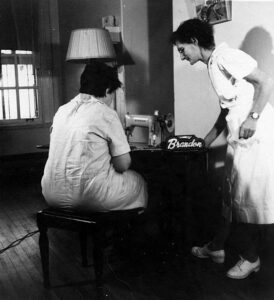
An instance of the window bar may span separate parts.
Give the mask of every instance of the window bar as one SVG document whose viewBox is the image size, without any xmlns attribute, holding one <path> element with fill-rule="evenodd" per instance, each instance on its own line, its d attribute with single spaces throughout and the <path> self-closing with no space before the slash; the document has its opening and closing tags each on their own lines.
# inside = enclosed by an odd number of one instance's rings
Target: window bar
<svg viewBox="0 0 274 300">
<path fill-rule="evenodd" d="M 3 88 L 3 113 L 4 119 L 10 119 L 10 115 L 9 102 L 9 90 L 7 90 L 7 96 L 8 98 L 6 102 L 5 101 L 5 91 Z M 7 78 L 7 82 L 9 82 L 8 70 L 7 66 L 8 66 L 6 63 L 5 74 L 6 72 L 5 77 Z"/>
<path fill-rule="evenodd" d="M 28 118 L 33 118 L 33 116 L 31 114 L 31 106 L 30 93 L 30 89 L 29 88 L 27 89 L 28 93 L 28 108 L 29 114 Z"/>
<path fill-rule="evenodd" d="M 31 107 L 30 92 L 30 87 L 29 72 L 28 59 L 26 62 L 25 68 L 26 66 L 27 78 L 27 82 L 28 90 L 27 88 L 28 100 L 28 114 L 29 112 L 28 118 L 33 118 L 31 114 Z"/>
<path fill-rule="evenodd" d="M 10 102 L 10 90 L 7 90 L 8 97 L 7 101 L 8 99 L 7 103 L 8 105 L 7 109 L 8 113 L 8 119 L 11 119 Z"/>
<path fill-rule="evenodd" d="M 20 98 L 19 91 L 19 86 L 18 69 L 18 64 L 17 57 L 19 60 L 19 56 L 15 53 L 17 52 L 13 51 L 15 66 L 15 85 L 16 95 L 17 111 L 17 119 L 21 119 L 20 107 L 19 96 Z"/>
<path fill-rule="evenodd" d="M 38 97 L 38 89 L 37 86 L 34 90 L 35 104 L 35 117 L 38 118 L 39 118 L 39 108 L 38 104 L 39 106 Z"/>
<path fill-rule="evenodd" d="M 7 119 L 6 118 L 5 101 L 4 103 L 4 92 L 2 89 L 1 97 L 1 101 L 3 116 L 3 120 Z"/>
<path fill-rule="evenodd" d="M 37 70 L 35 66 L 36 66 L 35 61 L 35 56 L 33 51 L 32 53 L 32 71 L 34 78 L 34 92 L 35 108 L 35 117 L 38 118 L 39 118 L 39 108 L 38 95 L 38 91 L 37 74 Z"/>
<path fill-rule="evenodd" d="M 3 74 L 2 61 L 2 57 L 1 57 L 2 55 L 0 51 L 1 63 L 1 76 L 0 80 L 1 90 L 1 100 L 2 112 L 3 116 L 2 114 L 2 118 L 4 121 L 6 117 L 4 116 L 6 115 L 5 112 L 4 97 L 4 90 L 2 89 L 3 87 Z"/>
<path fill-rule="evenodd" d="M 37 103 L 36 84 L 34 68 L 33 59 L 33 54 L 32 56 L 32 61 L 31 70 L 31 74 L 33 77 L 33 85 L 32 89 L 33 93 L 33 102 L 34 116 L 33 114 L 32 118 L 38 118 L 38 114 Z M 28 81 L 29 79 L 29 74 L 28 76 Z M 29 69 L 28 70 L 29 72 Z"/>
</svg>

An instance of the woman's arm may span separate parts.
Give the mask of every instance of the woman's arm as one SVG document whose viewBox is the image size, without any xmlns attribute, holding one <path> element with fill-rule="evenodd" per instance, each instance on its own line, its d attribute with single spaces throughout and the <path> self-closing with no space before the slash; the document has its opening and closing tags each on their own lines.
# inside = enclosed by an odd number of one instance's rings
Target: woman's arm
<svg viewBox="0 0 274 300">
<path fill-rule="evenodd" d="M 250 113 L 253 112 L 257 113 L 260 115 L 269 99 L 274 87 L 274 82 L 272 78 L 262 71 L 260 69 L 256 68 L 252 73 L 245 77 L 246 80 L 251 83 L 254 87 L 254 92 L 253 105 Z M 253 119 L 250 114 L 245 121 L 241 125 L 239 134 L 239 138 L 244 138 L 246 139 L 251 137 L 255 133 L 257 124 L 257 119 Z"/>
<path fill-rule="evenodd" d="M 127 170 L 128 170 L 131 164 L 131 158 L 129 153 L 126 153 L 119 156 L 114 156 L 111 161 L 115 170 L 120 173 L 122 173 Z"/>
<path fill-rule="evenodd" d="M 227 109 L 221 109 L 221 111 L 214 125 L 204 139 L 205 143 L 205 147 L 208 148 L 211 144 L 219 135 L 226 127 L 226 120 L 225 118 L 228 112 Z"/>
</svg>

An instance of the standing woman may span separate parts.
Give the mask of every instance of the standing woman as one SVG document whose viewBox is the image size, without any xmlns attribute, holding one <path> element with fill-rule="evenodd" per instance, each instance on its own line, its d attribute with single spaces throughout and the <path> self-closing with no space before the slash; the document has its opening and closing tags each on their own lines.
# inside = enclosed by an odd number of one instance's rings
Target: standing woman
<svg viewBox="0 0 274 300">
<path fill-rule="evenodd" d="M 273 80 L 258 68 L 257 63 L 252 57 L 240 50 L 230 48 L 224 42 L 216 47 L 212 25 L 195 18 L 183 22 L 171 36 L 171 41 L 177 48 L 182 61 L 187 60 L 192 65 L 200 61 L 206 64 L 212 84 L 218 96 L 221 110 L 216 122 L 205 138 L 205 144 L 207 148 L 227 126 L 228 131 L 227 142 L 226 167 L 222 215 L 223 219 L 218 231 L 212 241 L 202 247 L 192 247 L 192 255 L 201 258 L 210 258 L 217 263 L 223 263 L 225 258 L 224 244 L 228 236 L 231 222 L 237 222 L 237 234 L 243 245 L 239 245 L 240 259 L 235 266 L 227 272 L 227 276 L 234 279 L 243 279 L 253 272 L 257 272 L 260 268 L 260 259 L 258 255 L 258 248 L 261 236 L 262 224 L 274 224 L 274 109 L 269 100 L 273 87 Z"/>
</svg>

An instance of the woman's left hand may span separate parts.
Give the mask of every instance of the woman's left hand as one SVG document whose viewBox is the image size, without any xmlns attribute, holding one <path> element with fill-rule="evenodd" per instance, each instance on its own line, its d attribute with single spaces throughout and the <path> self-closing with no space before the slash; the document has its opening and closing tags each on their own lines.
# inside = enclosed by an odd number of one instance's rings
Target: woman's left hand
<svg viewBox="0 0 274 300">
<path fill-rule="evenodd" d="M 247 139 L 253 136 L 256 130 L 257 124 L 257 120 L 251 119 L 253 118 L 248 117 L 242 124 L 239 131 L 239 138 Z"/>
</svg>

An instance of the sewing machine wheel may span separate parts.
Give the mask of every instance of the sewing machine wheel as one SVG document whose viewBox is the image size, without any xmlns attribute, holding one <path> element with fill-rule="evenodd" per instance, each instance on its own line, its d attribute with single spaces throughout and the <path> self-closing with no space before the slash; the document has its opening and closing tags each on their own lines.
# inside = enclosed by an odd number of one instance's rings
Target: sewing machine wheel
<svg viewBox="0 0 274 300">
<path fill-rule="evenodd" d="M 165 123 L 165 127 L 164 128 L 170 133 L 174 131 L 174 126 L 175 128 L 174 122 L 174 118 L 172 114 L 170 113 L 168 113 L 165 118 L 164 123 Z"/>
</svg>

